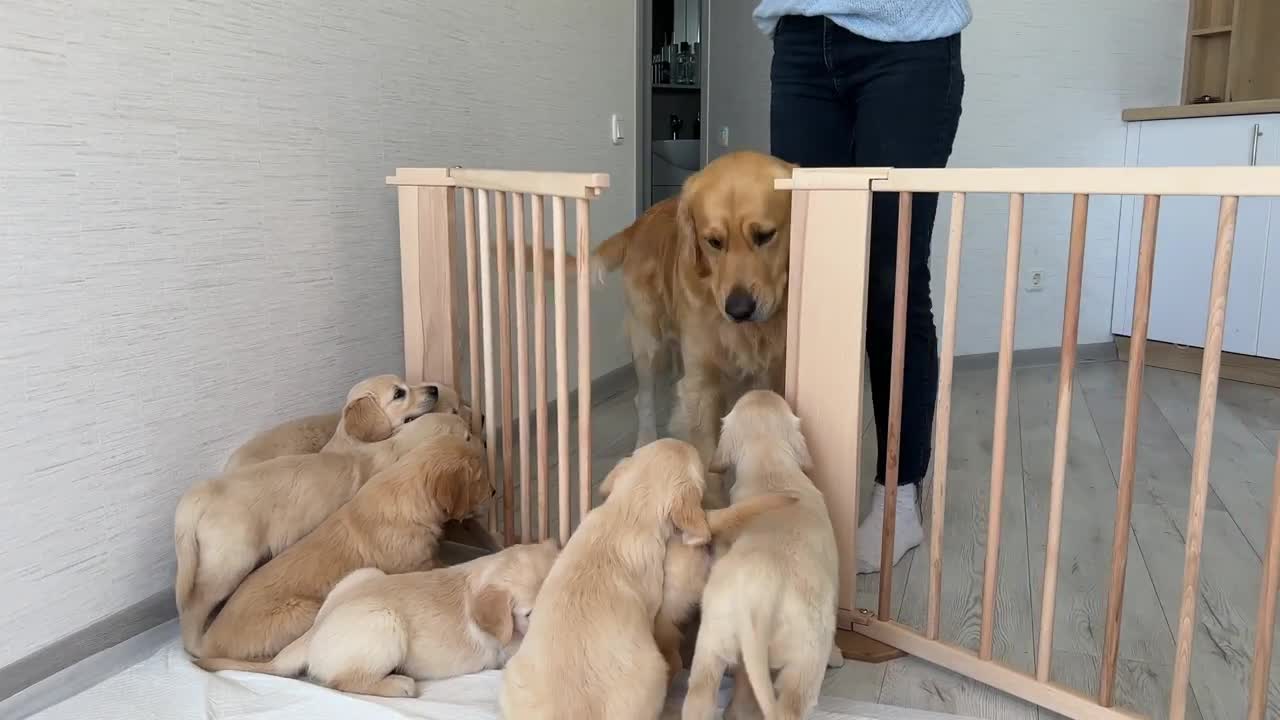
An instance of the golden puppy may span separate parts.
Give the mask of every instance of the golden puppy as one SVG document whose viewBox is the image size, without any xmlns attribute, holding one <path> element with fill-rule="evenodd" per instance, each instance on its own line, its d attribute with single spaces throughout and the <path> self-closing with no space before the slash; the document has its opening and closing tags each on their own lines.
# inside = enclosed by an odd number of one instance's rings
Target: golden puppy
<svg viewBox="0 0 1280 720">
<path fill-rule="evenodd" d="M 201 660 L 196 663 L 206 670 L 242 670 L 294 677 L 303 672 L 323 684 L 341 691 L 395 697 L 416 696 L 416 680 L 436 680 L 503 666 L 526 631 L 536 597 L 560 549 L 551 539 L 538 544 L 520 545 L 460 565 L 424 572 L 388 575 L 373 567 L 356 570 L 337 584 L 325 600 L 312 627 L 268 662 Z"/>
<path fill-rule="evenodd" d="M 790 177 L 792 166 L 778 159 L 757 153 L 741 152 L 721 156 L 687 181 L 679 197 L 655 205 L 625 230 L 599 245 L 592 258 L 598 274 L 622 267 L 628 311 L 626 324 L 638 380 L 636 403 L 639 425 L 637 448 L 657 437 L 654 397 L 655 375 L 671 344 L 678 348 L 684 373 L 677 386 L 678 399 L 673 423 L 698 449 L 704 462 L 709 462 L 717 440 L 727 384 L 781 389 L 786 339 L 786 304 L 790 234 L 790 192 L 774 190 L 774 180 Z"/>
<path fill-rule="evenodd" d="M 259 564 L 279 554 L 315 528 L 350 498 L 376 473 L 390 466 L 433 435 L 452 433 L 464 436 L 469 432 L 462 421 L 451 415 L 426 415 L 408 423 L 400 432 L 380 442 L 352 443 L 345 450 L 279 457 L 197 483 L 182 496 L 175 511 L 174 533 L 177 562 L 175 593 L 184 645 L 190 653 L 196 650 L 210 615 Z"/>
<path fill-rule="evenodd" d="M 323 449 L 346 450 L 354 444 L 383 440 L 412 419 L 429 412 L 459 412 L 460 405 L 456 391 L 449 387 L 435 383 L 409 385 L 396 375 L 380 375 L 362 381 L 351 389 L 341 413 L 315 415 L 287 421 L 256 435 L 234 452 L 223 470 L 227 472 L 285 455 L 317 453 Z"/>
<path fill-rule="evenodd" d="M 767 719 L 798 719 L 807 717 L 815 706 L 827 663 L 838 664 L 838 651 L 834 646 L 838 574 L 835 538 L 823 497 L 804 472 L 811 462 L 799 420 L 780 396 L 766 390 L 744 394 L 726 418 L 714 465 L 718 471 L 734 465 L 736 478 L 730 495 L 737 502 L 766 493 L 785 492 L 799 496 L 797 504 L 749 521 L 713 566 L 702 597 L 702 615 L 683 713 L 684 720 L 704 720 L 715 715 L 715 694 L 727 666 L 741 662 L 741 672 L 735 672 L 735 694 L 727 717 L 741 717 L 756 704 Z M 779 695 L 776 699 L 770 670 L 776 670 Z"/>
<path fill-rule="evenodd" d="M 689 546 L 680 538 L 674 536 L 668 540 L 663 570 L 662 600 L 654 622 L 654 637 L 659 649 L 668 664 L 668 681 L 683 669 L 681 650 L 683 635 L 680 626 L 688 622 L 699 604 L 713 558 L 710 545 Z M 781 494 L 763 494 L 746 499 L 727 508 L 706 511 L 708 527 L 719 548 L 731 542 L 738 532 L 745 524 L 763 512 L 795 503 L 798 496 Z M 607 498 L 612 489 L 612 483 L 616 475 L 611 473 L 600 486 L 601 496 Z"/>
<path fill-rule="evenodd" d="M 544 584 L 528 634 L 504 672 L 500 703 L 506 718 L 572 720 L 655 718 L 662 707 L 668 682 L 668 666 L 654 638 L 654 620 L 662 601 L 662 581 L 668 541 L 679 531 L 688 545 L 705 545 L 712 537 L 701 503 L 706 477 L 695 447 L 667 438 L 641 448 L 616 466 L 605 481 L 607 499 L 585 517 L 569 541 Z M 780 499 L 755 508 L 759 512 L 787 499 Z"/>
<path fill-rule="evenodd" d="M 444 521 L 474 514 L 495 492 L 488 480 L 482 446 L 465 429 L 465 421 L 454 415 L 431 415 L 465 430 L 465 436 L 443 435 L 428 440 L 391 467 L 377 474 L 346 503 L 304 538 L 248 576 L 210 625 L 196 654 L 207 658 L 259 659 L 273 656 L 310 627 L 324 598 L 341 578 L 360 567 L 374 567 L 392 574 L 436 568 L 435 554 Z"/>
</svg>

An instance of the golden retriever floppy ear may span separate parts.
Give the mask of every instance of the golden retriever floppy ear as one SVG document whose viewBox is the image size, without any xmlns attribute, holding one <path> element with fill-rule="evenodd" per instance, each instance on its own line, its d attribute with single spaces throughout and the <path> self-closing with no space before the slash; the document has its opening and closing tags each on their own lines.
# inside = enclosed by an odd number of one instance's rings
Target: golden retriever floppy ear
<svg viewBox="0 0 1280 720">
<path fill-rule="evenodd" d="M 346 433 L 353 438 L 362 442 L 370 443 L 385 440 L 391 437 L 393 429 L 390 420 L 376 400 L 371 395 L 366 395 L 349 402 L 343 409 L 343 422 Z"/>
<path fill-rule="evenodd" d="M 503 647 L 511 642 L 514 631 L 513 615 L 514 601 L 509 591 L 490 585 L 482 588 L 468 598 L 468 613 L 471 619 L 480 630 L 495 637 Z"/>
<path fill-rule="evenodd" d="M 432 457 L 427 464 L 427 482 L 428 492 L 439 509 L 450 519 L 461 519 L 472 511 L 472 495 L 469 491 L 471 486 L 484 481 L 485 472 L 480 459 L 472 454 L 455 450 L 452 457 Z"/>
<path fill-rule="evenodd" d="M 694 193 L 691 179 L 685 184 L 679 197 L 676 216 L 678 246 L 682 262 L 693 268 L 699 278 L 709 277 L 711 271 L 709 263 L 699 243 L 696 227 L 692 212 L 692 197 Z"/>
<path fill-rule="evenodd" d="M 700 461 L 695 461 L 686 470 L 684 475 L 673 479 L 674 491 L 670 514 L 673 526 L 683 534 L 683 540 L 686 545 L 699 546 L 708 544 L 712 538 L 705 511 L 702 507 L 703 491 L 705 484 L 705 473 Z"/>
<path fill-rule="evenodd" d="M 707 470 L 710 473 L 723 475 L 729 471 L 733 462 L 733 454 L 728 446 L 731 444 L 726 442 L 724 437 L 722 437 L 716 448 Z"/>
</svg>

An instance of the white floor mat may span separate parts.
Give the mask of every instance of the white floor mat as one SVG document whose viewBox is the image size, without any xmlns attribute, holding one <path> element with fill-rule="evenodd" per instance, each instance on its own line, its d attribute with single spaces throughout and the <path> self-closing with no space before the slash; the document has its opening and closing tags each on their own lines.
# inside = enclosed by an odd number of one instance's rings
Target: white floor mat
<svg viewBox="0 0 1280 720">
<path fill-rule="evenodd" d="M 212 674 L 195 667 L 175 639 L 142 662 L 32 717 L 38 720 L 302 720 L 496 720 L 500 672 L 492 671 L 443 681 L 420 683 L 418 699 L 387 699 L 341 693 L 309 682 L 251 673 L 228 672 Z M 821 698 L 814 720 L 956 720 L 956 716 L 833 698 Z M 678 718 L 682 684 L 677 680 L 663 718 Z M 722 708 L 729 695 L 727 686 L 720 694 Z"/>
</svg>

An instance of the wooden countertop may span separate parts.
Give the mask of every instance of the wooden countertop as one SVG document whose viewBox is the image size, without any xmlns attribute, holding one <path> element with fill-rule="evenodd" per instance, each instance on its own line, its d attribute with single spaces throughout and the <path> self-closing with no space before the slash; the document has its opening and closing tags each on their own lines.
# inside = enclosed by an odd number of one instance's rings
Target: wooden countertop
<svg viewBox="0 0 1280 720">
<path fill-rule="evenodd" d="M 1255 114 L 1280 113 L 1280 99 L 1243 101 L 1126 109 L 1122 113 L 1122 119 L 1127 122 L 1175 119 L 1183 118 L 1214 117 Z"/>
</svg>

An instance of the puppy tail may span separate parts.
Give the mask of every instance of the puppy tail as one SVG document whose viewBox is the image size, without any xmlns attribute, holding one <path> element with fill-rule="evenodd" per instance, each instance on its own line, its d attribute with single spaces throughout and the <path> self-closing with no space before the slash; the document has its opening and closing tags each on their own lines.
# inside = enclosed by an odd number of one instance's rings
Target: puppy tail
<svg viewBox="0 0 1280 720">
<path fill-rule="evenodd" d="M 708 525 L 713 536 L 719 539 L 732 541 L 747 523 L 766 512 L 791 505 L 798 501 L 798 496 L 788 493 L 767 493 L 749 497 L 739 501 L 726 508 L 707 511 Z"/>
<path fill-rule="evenodd" d="M 181 498 L 175 516 L 175 543 L 177 566 L 175 593 L 183 645 L 193 655 L 197 654 L 206 622 L 213 606 L 201 597 L 196 587 L 199 558 L 198 524 L 204 509 L 202 499 L 198 494 Z"/>
<path fill-rule="evenodd" d="M 275 657 L 267 661 L 249 661 L 226 658 L 206 658 L 194 660 L 197 666 L 209 672 L 228 671 L 254 672 L 285 677 L 298 677 L 306 669 L 309 646 L 315 625 L 308 631 L 281 650 Z"/>
<path fill-rule="evenodd" d="M 631 237 L 631 229 L 627 228 L 607 239 L 592 252 L 591 265 L 592 275 L 596 283 L 602 284 L 606 274 L 615 270 L 624 262 Z"/>
<path fill-rule="evenodd" d="M 772 622 L 765 618 L 754 617 L 749 609 L 743 609 L 743 616 L 739 625 L 742 662 L 754 696 L 765 718 L 771 718 L 775 716 L 776 701 L 768 657 L 768 647 L 763 637 L 772 634 Z"/>
</svg>

